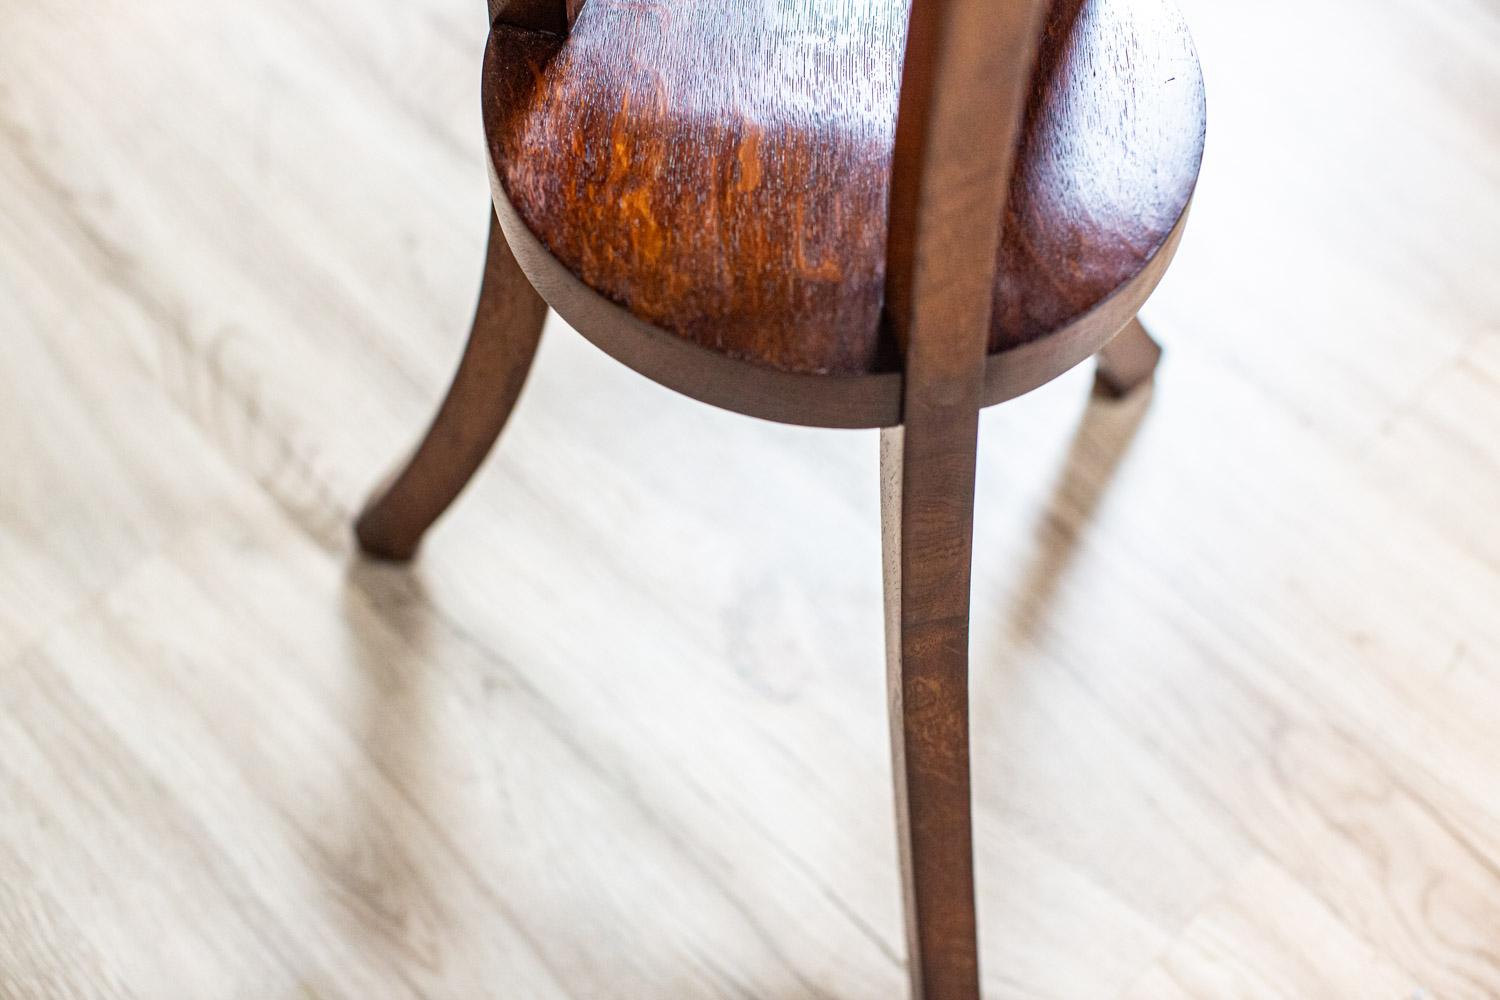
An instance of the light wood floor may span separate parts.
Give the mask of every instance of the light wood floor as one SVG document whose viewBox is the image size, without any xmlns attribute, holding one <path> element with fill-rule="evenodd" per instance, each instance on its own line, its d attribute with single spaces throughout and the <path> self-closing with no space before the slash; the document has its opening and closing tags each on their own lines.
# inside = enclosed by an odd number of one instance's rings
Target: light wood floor
<svg viewBox="0 0 1500 1000">
<path fill-rule="evenodd" d="M 426 420 L 456 358 L 481 263 L 487 194 L 477 132 L 478 0 L 0 1 L 0 996 L 28 997 L 879 998 L 904 988 L 883 699 L 875 434 L 784 428 L 708 409 L 644 382 L 553 320 L 521 406 L 493 462 L 410 571 L 366 566 L 352 555 L 347 524 L 364 491 Z M 984 976 L 990 998 L 1492 998 L 1500 995 L 1500 11 L 1486 0 L 1189 2 L 1210 85 L 1210 147 L 1194 218 L 1175 269 L 1145 315 L 1170 350 L 1153 395 L 1118 406 L 1090 400 L 1085 370 L 984 417 L 978 510 L 973 679 Z"/>
</svg>

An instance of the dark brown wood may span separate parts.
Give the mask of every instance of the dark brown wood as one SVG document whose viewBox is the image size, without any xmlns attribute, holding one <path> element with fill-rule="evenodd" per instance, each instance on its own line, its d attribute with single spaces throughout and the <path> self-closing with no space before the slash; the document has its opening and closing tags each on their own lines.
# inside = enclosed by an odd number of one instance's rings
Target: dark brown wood
<svg viewBox="0 0 1500 1000">
<path fill-rule="evenodd" d="M 1154 256 L 1185 211 L 1201 167 L 1206 117 L 1201 70 L 1186 25 L 1168 0 L 1056 0 L 1040 47 L 1028 113 L 1000 250 L 991 348 L 1034 340 L 1068 324 L 1072 317 L 1109 295 Z"/>
<path fill-rule="evenodd" d="M 880 426 L 888 668 L 893 764 L 914 1000 L 977 1000 L 979 988 L 969 761 L 968 628 L 975 470 L 979 408 L 1044 383 L 1102 348 L 1100 377 L 1119 385 L 1139 382 L 1150 339 L 1139 329 L 1106 349 L 1160 278 L 1180 237 L 1203 149 L 1203 99 L 1195 53 L 1169 0 L 920 0 L 906 20 L 904 4 L 670 4 L 660 0 L 592 0 L 588 18 L 558 1 L 496 3 L 484 71 L 484 116 L 496 217 L 487 287 L 510 289 L 500 345 L 476 331 L 448 399 L 415 458 L 360 521 L 366 550 L 404 558 L 480 463 L 516 399 L 544 312 L 513 293 L 525 279 L 591 341 L 648 376 L 702 400 L 774 419 L 831 426 Z M 479 387 L 491 379 L 501 390 L 488 399 Z"/>
<path fill-rule="evenodd" d="M 491 25 L 502 24 L 512 27 L 561 35 L 567 33 L 583 6 L 585 0 L 487 0 Z"/>
<path fill-rule="evenodd" d="M 913 5 L 905 56 L 891 176 L 885 304 L 889 329 L 902 351 L 904 373 L 902 427 L 881 433 L 886 578 L 888 674 L 892 750 L 913 1000 L 978 1000 L 979 977 L 971 817 L 968 692 L 968 624 L 977 431 L 994 299 L 996 255 L 1047 2 L 1043 0 L 926 0 Z"/>
<path fill-rule="evenodd" d="M 574 276 L 647 324 L 716 351 L 785 371 L 850 375 L 900 370 L 899 350 L 879 325 L 884 289 L 886 208 L 905 17 L 903 3 L 670 3 L 648 0 L 593 0 L 566 41 L 536 33 L 496 31 L 483 109 L 501 185 L 523 222 Z M 1181 18 L 1169 0 L 1061 0 L 1054 4 L 1028 106 L 1028 120 L 1006 223 L 990 340 L 991 351 L 1022 345 L 1069 327 L 1144 270 L 1173 232 L 1193 189 L 1203 148 L 1203 92 L 1197 61 Z M 993 107 L 979 107 L 976 123 L 995 116 Z"/>
<path fill-rule="evenodd" d="M 410 559 L 425 532 L 456 498 L 487 455 L 517 401 L 537 347 L 547 308 L 518 267 L 492 213 L 485 271 L 471 330 L 458 370 L 434 420 L 410 459 L 384 484 L 374 492 L 355 526 L 360 547 L 369 555 L 392 560 Z"/>
<path fill-rule="evenodd" d="M 790 372 L 742 359 L 657 328 L 589 287 L 543 245 L 511 203 L 493 157 L 500 141 L 491 133 L 491 186 L 497 214 L 519 264 L 552 308 L 595 345 L 644 376 L 691 397 L 730 410 L 770 420 L 812 426 L 846 428 L 891 426 L 900 422 L 902 383 L 899 369 L 855 375 L 829 376 Z M 1051 334 L 990 354 L 987 363 L 982 405 L 989 406 L 1028 392 L 1091 357 L 1126 323 L 1145 302 L 1170 263 L 1188 218 L 1184 211 L 1162 245 L 1137 272 L 1111 294 Z M 485 62 L 485 105 L 488 110 L 505 91 L 517 40 L 525 43 L 535 36 L 500 28 L 492 35 Z M 487 110 L 486 127 L 494 122 Z"/>
<path fill-rule="evenodd" d="M 1099 351 L 1096 373 L 1096 388 L 1103 394 L 1114 397 L 1123 397 L 1152 378 L 1162 354 L 1162 349 L 1136 317 Z"/>
<path fill-rule="evenodd" d="M 880 431 L 880 460 L 887 689 L 898 850 L 912 1000 L 971 1000 L 979 995 L 979 967 L 972 839 L 967 662 L 974 456 L 973 439 L 966 457 L 956 448 L 946 459 L 942 482 L 930 474 L 938 456 L 908 451 L 907 428 L 898 425 Z M 934 496 L 944 486 L 958 490 L 957 498 Z"/>
</svg>

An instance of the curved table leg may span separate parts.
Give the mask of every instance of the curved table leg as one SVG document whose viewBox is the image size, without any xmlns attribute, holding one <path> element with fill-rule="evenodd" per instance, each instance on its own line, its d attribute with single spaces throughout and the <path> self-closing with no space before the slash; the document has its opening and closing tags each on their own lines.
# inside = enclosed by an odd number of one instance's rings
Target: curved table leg
<svg viewBox="0 0 1500 1000">
<path fill-rule="evenodd" d="M 468 342 L 454 379 L 428 431 L 408 461 L 374 491 L 354 527 L 361 549 L 373 557 L 402 561 L 412 557 L 424 533 L 462 491 L 490 450 L 515 405 L 536 351 L 547 307 L 520 270 L 491 211 L 485 273 Z"/>
<path fill-rule="evenodd" d="M 979 1000 L 979 982 L 971 812 L 968 680 L 969 603 L 977 412 L 953 426 L 941 423 L 885 428 L 880 432 L 888 690 L 899 848 L 904 892 L 912 1000 Z"/>
</svg>

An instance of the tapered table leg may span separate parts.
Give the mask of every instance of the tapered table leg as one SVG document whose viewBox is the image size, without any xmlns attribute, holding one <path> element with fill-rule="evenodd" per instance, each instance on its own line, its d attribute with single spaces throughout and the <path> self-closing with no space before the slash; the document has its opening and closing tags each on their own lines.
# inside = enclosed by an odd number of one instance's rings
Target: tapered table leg
<svg viewBox="0 0 1500 1000">
<path fill-rule="evenodd" d="M 919 427 L 882 429 L 881 462 L 888 682 L 893 764 L 913 1000 L 977 1000 L 979 984 L 971 815 L 968 684 L 968 619 L 977 415 L 965 426 L 944 426 L 958 437 L 935 441 Z"/>
<path fill-rule="evenodd" d="M 424 533 L 462 491 L 491 449 L 517 401 L 537 347 L 547 307 L 520 270 L 491 211 L 487 259 L 478 303 L 464 354 L 446 396 L 420 444 L 403 466 L 374 492 L 356 523 L 356 534 L 363 552 L 379 558 L 406 560 L 413 555 Z"/>
</svg>

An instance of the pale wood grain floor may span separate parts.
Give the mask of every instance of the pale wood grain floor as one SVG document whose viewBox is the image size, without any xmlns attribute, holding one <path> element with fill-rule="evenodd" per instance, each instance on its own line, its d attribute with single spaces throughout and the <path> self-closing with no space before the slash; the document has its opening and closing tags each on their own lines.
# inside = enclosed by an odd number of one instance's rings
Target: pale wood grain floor
<svg viewBox="0 0 1500 1000">
<path fill-rule="evenodd" d="M 643 382 L 552 320 L 531 382 L 496 459 L 410 572 L 361 564 L 346 527 L 364 489 L 421 426 L 455 359 L 479 269 L 487 203 L 474 96 L 483 23 L 477 0 L 358 5 L 346 0 L 0 0 L 0 994 L 8 997 L 866 998 L 899 996 L 903 981 L 883 702 L 875 434 L 784 428 L 710 410 Z M 1210 147 L 1194 218 L 1176 268 L 1146 313 L 1170 351 L 1153 396 L 1116 406 L 1090 400 L 1083 370 L 984 418 L 978 522 L 974 677 L 984 978 L 991 998 L 1500 997 L 1500 102 L 1500 8 L 1482 0 L 1189 2 L 1211 93 Z"/>
</svg>

